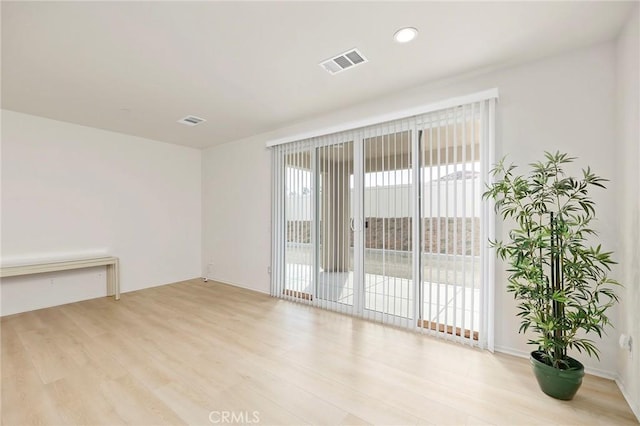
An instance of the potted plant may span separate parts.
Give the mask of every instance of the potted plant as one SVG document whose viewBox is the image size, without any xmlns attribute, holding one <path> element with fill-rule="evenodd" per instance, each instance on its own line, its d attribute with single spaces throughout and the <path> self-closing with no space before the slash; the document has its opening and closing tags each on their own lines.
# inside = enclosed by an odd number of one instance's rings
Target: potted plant
<svg viewBox="0 0 640 426">
<path fill-rule="evenodd" d="M 496 181 L 489 185 L 482 197 L 494 200 L 496 211 L 504 222 L 513 225 L 504 241 L 489 241 L 499 258 L 509 263 L 507 291 L 513 293 L 521 322 L 519 332 L 524 333 L 530 330 L 536 334 L 527 343 L 537 346 L 530 358 L 534 373 L 543 392 L 555 398 L 571 400 L 582 383 L 584 366 L 566 353 L 569 348 L 599 358 L 599 352 L 594 341 L 586 336 L 594 333 L 601 337 L 606 325 L 611 324 L 605 312 L 619 300 L 612 288 L 619 283 L 607 277 L 613 263 L 610 252 L 603 251 L 599 244 L 594 246 L 591 241 L 596 234 L 590 224 L 595 217 L 595 204 L 587 192 L 593 187 L 605 188 L 603 184 L 607 180 L 596 175 L 588 168 L 582 171 L 582 178 L 568 177 L 562 167 L 576 159 L 565 154 L 545 152 L 545 161 L 530 164 L 531 170 L 527 176 L 516 175 L 516 166 L 499 161 L 491 173 Z"/>
</svg>

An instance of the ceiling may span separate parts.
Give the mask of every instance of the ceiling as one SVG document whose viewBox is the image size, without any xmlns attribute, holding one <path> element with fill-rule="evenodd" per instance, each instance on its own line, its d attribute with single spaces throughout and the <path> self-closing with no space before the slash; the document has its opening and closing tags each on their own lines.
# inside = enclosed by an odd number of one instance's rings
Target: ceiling
<svg viewBox="0 0 640 426">
<path fill-rule="evenodd" d="M 449 76 L 487 67 L 511 65 L 614 38 L 636 2 L 179 2 L 2 2 L 2 108 L 197 148 L 211 146 L 263 133 Z M 370 62 L 332 76 L 317 64 L 354 47 L 361 51 Z M 420 32 L 415 41 L 401 46 L 392 40 L 393 33 L 402 26 L 415 26 Z M 208 121 L 190 128 L 175 122 L 186 115 L 196 115 Z"/>
</svg>

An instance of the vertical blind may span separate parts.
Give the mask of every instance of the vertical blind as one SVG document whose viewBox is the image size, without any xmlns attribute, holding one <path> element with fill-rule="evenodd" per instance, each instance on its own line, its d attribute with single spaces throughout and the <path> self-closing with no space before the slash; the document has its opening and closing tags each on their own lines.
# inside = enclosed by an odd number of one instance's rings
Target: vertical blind
<svg viewBox="0 0 640 426">
<path fill-rule="evenodd" d="M 392 121 L 272 146 L 272 296 L 412 329 L 493 349 L 493 258 L 486 243 L 493 233 L 493 207 L 481 197 L 493 156 L 495 97 Z"/>
</svg>

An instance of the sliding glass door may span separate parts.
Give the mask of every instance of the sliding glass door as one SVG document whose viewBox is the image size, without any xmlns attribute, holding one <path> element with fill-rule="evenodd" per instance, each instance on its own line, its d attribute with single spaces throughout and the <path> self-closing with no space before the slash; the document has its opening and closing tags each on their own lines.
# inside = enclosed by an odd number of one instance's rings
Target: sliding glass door
<svg viewBox="0 0 640 426">
<path fill-rule="evenodd" d="M 363 139 L 364 165 L 363 187 L 364 239 L 363 256 L 364 266 L 364 309 L 380 314 L 393 316 L 392 320 L 414 318 L 414 304 L 415 296 L 412 242 L 413 204 L 412 130 L 382 128 L 375 135 Z"/>
<path fill-rule="evenodd" d="M 493 103 L 489 101 L 453 107 L 424 115 L 296 142 L 277 147 L 274 154 L 274 226 L 272 295 L 383 322 L 446 336 L 489 347 L 492 312 L 491 272 L 486 242 L 492 231 L 490 206 L 481 199 L 483 175 L 487 175 L 492 135 Z"/>
<path fill-rule="evenodd" d="M 472 107 L 455 109 L 431 116 L 421 124 L 419 132 L 420 179 L 421 271 L 421 311 L 419 326 L 451 335 L 477 340 L 480 325 L 481 279 L 481 211 L 480 146 L 481 124 L 478 111 Z"/>
<path fill-rule="evenodd" d="M 316 295 L 321 301 L 346 305 L 354 305 L 354 244 L 353 232 L 354 217 L 352 209 L 352 178 L 354 171 L 354 145 L 353 141 L 326 144 L 316 149 L 316 179 L 318 183 L 318 193 L 316 194 L 318 219 L 317 224 L 318 243 L 317 250 L 317 278 Z"/>
<path fill-rule="evenodd" d="M 349 310 L 363 316 L 376 318 L 387 317 L 393 322 L 415 318 L 416 283 L 413 256 L 413 200 L 412 131 L 394 126 L 356 135 L 351 140 L 335 139 L 314 148 L 302 147 L 284 155 L 284 214 L 286 239 L 283 295 L 317 303 L 338 310 Z"/>
<path fill-rule="evenodd" d="M 283 294 L 286 295 L 310 300 L 314 292 L 315 276 L 315 234 L 313 229 L 315 221 L 314 204 L 315 182 L 312 164 L 312 150 L 300 149 L 284 155 L 283 183 L 284 187 L 284 224 L 283 231 L 285 235 L 284 254 L 284 283 Z"/>
</svg>

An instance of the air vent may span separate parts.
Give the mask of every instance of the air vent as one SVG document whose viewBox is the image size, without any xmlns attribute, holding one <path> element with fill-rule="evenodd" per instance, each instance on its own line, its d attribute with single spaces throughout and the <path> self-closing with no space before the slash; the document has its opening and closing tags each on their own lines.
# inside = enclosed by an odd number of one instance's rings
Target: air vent
<svg viewBox="0 0 640 426">
<path fill-rule="evenodd" d="M 195 126 L 201 123 L 206 121 L 205 119 L 194 116 L 187 116 L 177 121 L 179 123 L 189 126 Z"/>
<path fill-rule="evenodd" d="M 348 51 L 324 61 L 319 64 L 321 66 L 328 72 L 333 75 L 348 69 L 351 69 L 358 65 L 368 62 L 364 55 L 356 49 L 352 49 Z"/>
</svg>

